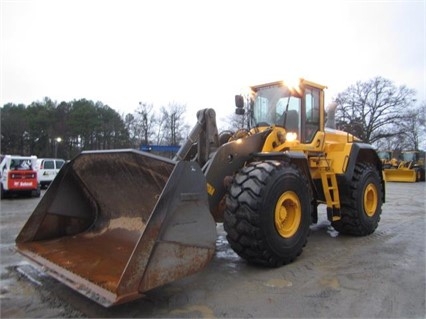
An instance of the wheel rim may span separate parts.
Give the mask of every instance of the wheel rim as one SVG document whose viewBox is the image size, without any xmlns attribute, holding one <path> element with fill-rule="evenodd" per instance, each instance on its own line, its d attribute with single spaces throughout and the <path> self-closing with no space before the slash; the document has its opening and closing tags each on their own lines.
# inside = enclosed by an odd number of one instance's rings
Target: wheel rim
<svg viewBox="0 0 426 319">
<path fill-rule="evenodd" d="M 375 213 L 377 208 L 378 202 L 378 193 L 377 189 L 375 185 L 370 183 L 367 186 L 364 193 L 364 210 L 366 214 L 370 217 L 372 217 Z"/>
<path fill-rule="evenodd" d="M 302 214 L 301 209 L 301 205 L 298 196 L 293 191 L 289 191 L 282 194 L 278 200 L 276 205 L 275 212 L 275 226 L 278 232 L 282 237 L 287 238 L 292 237 L 297 231 L 301 222 L 301 218 Z"/>
</svg>

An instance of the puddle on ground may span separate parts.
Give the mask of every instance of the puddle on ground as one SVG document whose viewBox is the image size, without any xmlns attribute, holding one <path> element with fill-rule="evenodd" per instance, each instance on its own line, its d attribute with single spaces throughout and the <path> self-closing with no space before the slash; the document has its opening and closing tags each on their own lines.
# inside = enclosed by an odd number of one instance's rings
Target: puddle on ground
<svg viewBox="0 0 426 319">
<path fill-rule="evenodd" d="M 197 318 L 215 318 L 214 312 L 213 311 L 210 307 L 203 305 L 193 305 L 195 306 L 191 306 L 181 309 L 176 309 L 171 311 L 170 314 L 175 315 L 177 316 L 175 317 L 183 317 L 183 315 L 191 315 L 195 313 Z"/>
<path fill-rule="evenodd" d="M 284 279 L 269 279 L 268 281 L 264 283 L 265 286 L 275 288 L 279 288 L 292 287 L 292 282 Z"/>
<path fill-rule="evenodd" d="M 338 278 L 336 277 L 332 277 L 330 278 L 323 278 L 320 280 L 320 284 L 323 286 L 328 287 L 334 289 L 338 289 L 342 286 L 340 286 L 340 282 Z"/>
</svg>

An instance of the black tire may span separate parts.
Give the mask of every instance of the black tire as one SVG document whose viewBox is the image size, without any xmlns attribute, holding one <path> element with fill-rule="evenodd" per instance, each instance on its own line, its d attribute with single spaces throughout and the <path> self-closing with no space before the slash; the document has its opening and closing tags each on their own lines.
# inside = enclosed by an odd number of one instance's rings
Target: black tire
<svg viewBox="0 0 426 319">
<path fill-rule="evenodd" d="M 421 171 L 417 168 L 414 169 L 416 177 L 416 178 L 415 182 L 419 182 L 421 179 Z"/>
<path fill-rule="evenodd" d="M 416 169 L 415 167 L 416 178 L 416 182 L 420 182 L 425 181 L 425 170 L 423 168 L 419 167 L 418 167 Z"/>
<path fill-rule="evenodd" d="M 224 131 L 219 134 L 219 145 L 222 145 L 230 141 L 230 140 L 234 134 L 234 132 L 227 130 L 228 131 Z"/>
<path fill-rule="evenodd" d="M 243 168 L 235 177 L 226 198 L 226 207 L 224 215 L 224 228 L 227 234 L 227 239 L 232 249 L 241 257 L 250 263 L 259 264 L 271 267 L 277 267 L 291 262 L 300 254 L 307 241 L 311 219 L 311 211 L 312 193 L 307 179 L 296 166 L 277 161 L 254 162 Z"/>
<path fill-rule="evenodd" d="M 41 186 L 39 185 L 36 190 L 31 191 L 31 197 L 33 197 L 37 198 L 41 196 Z"/>
<path fill-rule="evenodd" d="M 355 169 L 354 174 L 351 182 L 349 195 L 342 198 L 341 217 L 339 221 L 332 222 L 332 226 L 340 233 L 358 236 L 365 236 L 373 233 L 378 226 L 382 210 L 383 188 L 379 173 L 374 165 L 367 163 L 357 163 Z"/>
</svg>

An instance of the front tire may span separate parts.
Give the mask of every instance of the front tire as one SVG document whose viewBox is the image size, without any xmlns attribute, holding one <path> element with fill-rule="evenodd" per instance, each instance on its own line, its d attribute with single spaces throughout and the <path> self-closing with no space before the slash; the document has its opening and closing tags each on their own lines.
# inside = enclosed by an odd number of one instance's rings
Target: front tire
<svg viewBox="0 0 426 319">
<path fill-rule="evenodd" d="M 416 169 L 415 167 L 416 178 L 416 182 L 421 182 L 425 181 L 425 170 L 423 168 L 419 167 L 417 167 Z"/>
<path fill-rule="evenodd" d="M 337 221 L 332 222 L 332 226 L 340 233 L 358 236 L 365 236 L 373 233 L 378 226 L 382 210 L 383 188 L 379 173 L 375 166 L 369 163 L 357 163 L 350 187 L 350 191 L 347 196 L 342 198 L 341 219 Z"/>
<path fill-rule="evenodd" d="M 311 220 L 311 211 L 312 193 L 307 179 L 296 166 L 284 162 L 274 161 L 252 163 L 243 168 L 235 177 L 226 198 L 226 208 L 224 216 L 224 228 L 227 234 L 227 240 L 234 251 L 241 257 L 251 263 L 275 267 L 291 262 L 300 255 L 308 237 Z"/>
</svg>

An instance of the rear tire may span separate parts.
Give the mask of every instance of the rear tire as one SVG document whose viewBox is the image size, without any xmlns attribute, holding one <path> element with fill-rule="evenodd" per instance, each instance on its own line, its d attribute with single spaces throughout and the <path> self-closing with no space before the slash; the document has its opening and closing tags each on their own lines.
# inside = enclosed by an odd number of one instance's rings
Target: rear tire
<svg viewBox="0 0 426 319">
<path fill-rule="evenodd" d="M 40 197 L 41 193 L 41 186 L 39 185 L 36 190 L 31 191 L 31 197 L 35 197 L 36 198 Z"/>
<path fill-rule="evenodd" d="M 242 169 L 235 177 L 226 198 L 226 208 L 224 216 L 224 228 L 227 234 L 227 240 L 234 251 L 241 257 L 251 263 L 260 264 L 272 267 L 277 267 L 290 262 L 300 255 L 308 237 L 311 220 L 311 208 L 312 196 L 310 187 L 307 179 L 296 166 L 286 163 L 277 161 L 254 162 Z"/>
<path fill-rule="evenodd" d="M 332 226 L 340 233 L 358 236 L 364 236 L 373 233 L 378 226 L 382 209 L 383 189 L 379 173 L 375 167 L 369 163 L 357 163 L 350 187 L 350 194 L 346 198 L 342 198 L 341 217 L 339 221 L 332 222 Z"/>
</svg>

